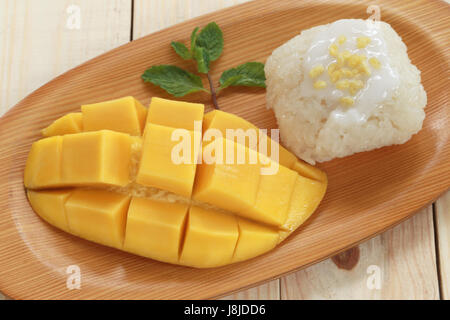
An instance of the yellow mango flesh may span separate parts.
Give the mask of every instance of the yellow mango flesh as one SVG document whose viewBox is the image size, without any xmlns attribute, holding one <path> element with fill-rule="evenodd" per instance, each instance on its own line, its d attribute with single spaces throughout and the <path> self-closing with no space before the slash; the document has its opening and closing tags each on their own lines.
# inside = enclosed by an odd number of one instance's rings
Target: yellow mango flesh
<svg viewBox="0 0 450 320">
<path fill-rule="evenodd" d="M 187 204 L 169 203 L 140 198 L 133 198 L 129 207 L 124 246 L 124 250 L 146 257 L 165 262 L 174 263 L 178 262 L 182 238 L 184 231 L 187 213 L 189 208 Z"/>
<path fill-rule="evenodd" d="M 27 196 L 32 207 L 35 212 L 42 218 L 52 225 L 67 232 L 69 232 L 68 224 L 65 207 L 65 204 L 72 191 L 71 189 L 64 189 L 60 190 L 53 190 L 41 191 L 27 190 Z"/>
<path fill-rule="evenodd" d="M 122 250 L 126 224 L 128 208 L 130 200 L 129 196 L 103 190 L 79 189 L 75 189 L 65 204 L 70 232 L 85 239 Z"/>
<path fill-rule="evenodd" d="M 57 120 L 42 132 L 49 136 L 36 142 L 31 147 L 24 174 L 24 182 L 30 203 L 37 214 L 54 226 L 82 238 L 159 261 L 201 268 L 216 267 L 253 258 L 271 250 L 297 228 L 315 211 L 326 191 L 327 177 L 322 171 L 304 163 L 274 141 L 257 140 L 257 147 L 248 138 L 219 137 L 229 129 L 257 129 L 254 125 L 239 117 L 218 110 L 205 114 L 203 105 L 153 98 L 146 118 L 147 109 L 131 96 L 121 99 L 85 106 L 77 116 L 70 114 Z M 263 149 L 262 142 L 279 149 L 279 161 L 275 162 L 257 151 Z M 210 129 L 215 129 L 219 136 L 201 144 L 202 137 Z M 73 133 L 76 117 L 84 123 Z M 268 175 L 266 169 L 277 168 Z M 123 123 L 116 121 L 118 117 L 124 119 Z"/>
<path fill-rule="evenodd" d="M 203 104 L 183 102 L 164 99 L 153 97 L 149 109 L 147 119 L 147 123 L 150 123 L 175 128 L 180 128 L 192 131 L 195 129 L 195 121 L 198 121 L 201 131 L 201 124 L 203 120 L 204 108 Z"/>
<path fill-rule="evenodd" d="M 143 131 L 147 114 L 147 110 L 139 101 L 132 97 L 124 97 L 124 98 L 98 103 L 94 104 L 84 105 L 81 108 L 83 115 L 83 125 L 84 131 L 94 131 L 106 129 L 139 136 L 143 133 Z"/>
<path fill-rule="evenodd" d="M 251 164 L 247 162 L 242 164 L 233 163 L 228 165 L 224 158 L 221 164 L 216 162 L 211 164 L 203 163 L 198 165 L 198 172 L 193 194 L 193 199 L 199 201 L 208 203 L 216 206 L 251 218 L 253 215 L 250 209 L 254 206 L 259 183 L 261 166 L 259 163 Z M 253 151 L 240 144 L 233 143 L 234 150 L 236 157 L 239 151 L 248 159 Z M 204 147 L 204 149 L 216 146 L 217 150 L 225 150 L 226 143 L 225 139 L 219 139 Z M 259 218 L 264 221 L 264 216 Z"/>
<path fill-rule="evenodd" d="M 246 260 L 258 256 L 271 250 L 279 243 L 279 234 L 277 230 L 257 223 L 240 218 L 238 218 L 239 233 L 239 237 L 233 257 L 231 262 L 236 262 Z"/>
<path fill-rule="evenodd" d="M 280 226 L 286 221 L 288 210 L 296 179 L 298 175 L 293 171 L 283 166 L 279 166 L 278 173 L 271 175 L 261 175 L 259 184 L 254 206 L 253 206 L 251 211 L 254 215 L 251 218 L 265 222 L 273 225 Z M 265 217 L 264 221 L 261 217 Z"/>
<path fill-rule="evenodd" d="M 26 188 L 35 189 L 57 187 L 62 185 L 61 176 L 61 157 L 63 137 L 61 136 L 56 136 L 39 140 L 33 143 L 27 159 L 24 175 L 24 184 Z"/>
<path fill-rule="evenodd" d="M 285 167 L 291 168 L 297 159 L 293 154 L 266 135 L 261 136 L 258 128 L 249 122 L 235 115 L 218 110 L 215 110 L 205 114 L 203 125 L 203 130 L 204 134 L 208 129 L 214 129 L 220 131 L 224 138 L 233 140 L 234 142 L 243 144 L 247 147 L 263 153 L 270 158 L 272 154 L 272 148 L 278 148 L 279 158 L 278 162 Z M 242 140 L 241 140 L 227 136 L 227 129 L 242 130 L 248 135 Z M 249 134 L 255 129 L 255 135 Z"/>
<path fill-rule="evenodd" d="M 297 159 L 294 155 L 278 143 L 273 140 L 269 140 L 268 145 L 268 153 L 269 157 L 273 157 L 271 151 L 273 147 L 272 144 L 275 144 L 275 148 L 279 148 L 279 153 L 278 158 L 279 156 L 279 160 L 278 162 L 282 165 L 288 168 L 292 168 L 294 164 Z"/>
<path fill-rule="evenodd" d="M 325 173 L 319 169 L 301 161 L 297 160 L 292 167 L 292 171 L 293 170 L 297 172 L 304 177 L 323 182 L 327 183 L 327 177 Z"/>
<path fill-rule="evenodd" d="M 227 164 L 224 158 L 222 164 L 216 163 L 211 164 L 205 163 L 199 164 L 197 177 L 193 195 L 194 200 L 205 202 L 230 211 L 244 217 L 271 225 L 281 227 L 287 218 L 287 212 L 297 173 L 279 164 L 277 173 L 268 175 L 261 175 L 262 165 L 260 161 L 262 156 L 243 145 L 222 139 L 218 139 L 204 147 L 204 155 L 206 154 L 205 149 L 211 149 L 216 148 L 225 154 L 226 150 L 225 144 L 229 143 L 233 145 L 235 158 L 233 164 Z M 242 164 L 236 163 L 239 151 L 243 154 L 247 162 Z M 258 161 L 251 163 L 252 154 Z"/>
<path fill-rule="evenodd" d="M 192 205 L 189 212 L 185 238 L 180 259 L 180 263 L 184 265 L 196 267 L 215 267 L 231 263 L 234 251 L 239 235 L 237 221 L 235 216 L 222 213 L 216 211 L 203 209 Z"/>
<path fill-rule="evenodd" d="M 143 145 L 143 151 L 139 169 L 136 181 L 140 184 L 166 190 L 187 197 L 191 196 L 196 169 L 195 160 L 197 157 L 200 141 L 195 141 L 195 136 L 193 131 L 185 130 L 183 131 L 186 135 L 190 145 L 189 150 L 190 154 L 187 158 L 187 163 L 183 163 L 184 159 L 177 153 L 172 155 L 173 148 L 180 142 L 172 140 L 172 135 L 176 129 L 168 127 L 149 123 L 147 127 Z M 179 163 L 174 161 L 179 156 Z"/>
<path fill-rule="evenodd" d="M 220 131 L 223 137 L 234 141 L 234 142 L 243 144 L 247 147 L 252 149 L 257 150 L 258 142 L 258 128 L 249 122 L 233 114 L 227 113 L 219 110 L 215 110 L 205 114 L 203 122 L 203 133 L 210 129 Z M 236 137 L 227 136 L 227 130 L 241 130 L 241 132 L 248 133 L 244 138 L 240 140 Z M 250 131 L 246 131 L 250 129 Z"/>
<path fill-rule="evenodd" d="M 97 184 L 125 186 L 129 181 L 129 173 L 131 153 L 131 139 L 129 135 L 117 132 L 106 130 L 80 133 L 79 134 L 65 135 L 63 138 L 61 156 L 61 180 L 64 184 L 77 185 L 99 185 Z"/>
<path fill-rule="evenodd" d="M 280 241 L 284 240 L 288 235 L 306 221 L 316 209 L 323 197 L 327 188 L 327 184 L 309 179 L 298 175 L 297 178 L 292 195 L 288 211 L 288 217 L 285 223 L 282 227 L 284 230 L 280 232 Z"/>
<path fill-rule="evenodd" d="M 71 113 L 67 114 L 56 120 L 50 125 L 46 128 L 42 130 L 42 136 L 46 137 L 69 134 L 83 132 L 83 117 L 81 111 L 76 113 Z"/>
</svg>

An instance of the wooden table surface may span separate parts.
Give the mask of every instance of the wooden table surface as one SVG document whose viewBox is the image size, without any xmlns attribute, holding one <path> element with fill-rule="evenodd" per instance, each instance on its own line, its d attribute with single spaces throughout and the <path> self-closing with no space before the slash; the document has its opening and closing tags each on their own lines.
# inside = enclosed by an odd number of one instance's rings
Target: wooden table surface
<svg viewBox="0 0 450 320">
<path fill-rule="evenodd" d="M 89 59 L 128 42 L 191 18 L 247 1 L 242 0 L 28 0 L 1 0 L 0 5 L 0 116 L 31 92 L 56 76 Z M 431 205 L 396 227 L 338 256 L 292 274 L 254 288 L 232 294 L 224 299 L 450 299 L 450 191 Z"/>
</svg>

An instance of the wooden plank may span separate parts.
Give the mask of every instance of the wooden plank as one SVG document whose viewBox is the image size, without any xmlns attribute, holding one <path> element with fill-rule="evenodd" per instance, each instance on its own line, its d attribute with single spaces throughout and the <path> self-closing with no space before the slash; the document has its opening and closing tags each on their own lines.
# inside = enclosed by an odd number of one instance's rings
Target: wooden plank
<svg viewBox="0 0 450 320">
<path fill-rule="evenodd" d="M 330 259 L 285 277 L 281 281 L 281 299 L 439 299 L 439 285 L 437 275 L 433 226 L 433 211 L 431 205 L 408 220 L 394 228 L 364 243 L 359 246 L 359 258 L 356 257 L 356 265 L 349 270 L 343 269 L 346 265 L 344 255 L 344 262 L 339 264 L 340 268 Z M 353 252 L 354 257 L 358 254 Z"/>
<path fill-rule="evenodd" d="M 225 300 L 280 300 L 280 283 L 279 279 L 277 279 L 255 287 L 237 292 L 226 296 L 220 299 Z"/>
<path fill-rule="evenodd" d="M 56 76 L 85 61 L 118 46 L 126 43 L 130 40 L 131 18 L 131 0 L 66 0 L 62 1 L 46 0 L 37 1 L 27 0 L 2 0 L 0 4 L 0 68 L 2 72 L 0 76 L 0 115 L 4 114 L 7 110 L 31 92 Z M 0 293 L 0 300 L 6 298 Z"/>
<path fill-rule="evenodd" d="M 134 7 L 134 18 L 133 39 L 137 39 L 150 33 L 158 31 L 189 19 L 231 6 L 243 3 L 250 1 L 247 0 L 166 0 L 135 0 Z M 191 29 L 186 31 L 190 33 Z"/>
<path fill-rule="evenodd" d="M 157 0 L 135 0 L 134 7 L 133 39 L 137 39 L 148 34 L 152 33 L 189 19 L 230 6 L 246 2 L 249 0 L 233 0 L 229 1 L 219 0 L 214 1 L 208 0 L 167 0 L 163 1 Z M 276 300 L 280 298 L 279 294 L 280 290 L 279 285 L 279 280 L 275 280 L 268 283 L 227 296 L 221 299 L 274 299 Z M 187 34 L 191 31 L 187 29 Z"/>
<path fill-rule="evenodd" d="M 439 269 L 441 289 L 441 299 L 450 300 L 450 191 L 449 191 L 441 197 L 435 202 L 436 228 L 438 252 Z"/>
<path fill-rule="evenodd" d="M 393 264 L 400 264 L 404 263 L 404 261 L 402 257 L 398 258 L 396 258 L 396 260 L 394 260 Z M 404 235 L 396 236 L 402 238 L 408 238 L 409 240 L 409 236 L 405 237 Z M 401 290 L 402 288 L 402 283 L 400 283 L 400 285 L 397 289 L 397 290 Z M 392 255 L 397 251 L 392 249 Z M 404 243 L 404 245 L 409 247 L 409 245 L 408 243 Z M 419 256 L 419 259 L 423 259 L 423 256 Z M 409 279 L 407 280 L 410 281 L 414 281 L 414 277 L 413 280 Z M 435 292 L 434 288 L 430 291 Z M 399 241 L 403 244 L 404 241 Z M 3 79 L 2 81 L 2 88 L 3 86 Z M 426 238 L 426 236 L 421 236 L 424 238 Z M 424 241 L 427 243 L 428 243 L 428 241 Z M 415 270 L 416 270 L 416 268 L 412 268 Z M 392 280 L 392 277 L 389 278 Z M 392 237 L 390 238 L 394 238 L 396 237 Z M 392 239 L 389 241 L 393 241 Z M 390 268 L 387 270 L 391 270 Z M 3 59 L 3 57 L 0 57 L 1 58 Z M 42 3 L 43 2 L 39 3 L 42 4 Z M 2 60 L 0 60 L 0 61 L 4 61 Z M 363 252 L 362 249 L 361 252 Z M 387 259 L 389 258 L 390 260 L 389 256 Z M 398 268 L 394 269 L 397 270 L 397 269 Z M 394 274 L 396 274 L 395 271 Z M 391 275 L 391 273 L 388 274 Z M 411 250 L 413 249 L 408 249 Z M 434 284 L 434 279 L 433 282 Z"/>
<path fill-rule="evenodd" d="M 87 60 L 129 41 L 131 24 L 131 0 L 102 0 L 98 1 L 82 0 L 66 0 L 62 1 L 46 0 L 37 1 L 27 0 L 3 0 L 0 4 L 0 68 L 2 72 L 0 80 L 0 116 L 21 99 L 37 88 L 63 72 L 78 65 Z"/>
</svg>

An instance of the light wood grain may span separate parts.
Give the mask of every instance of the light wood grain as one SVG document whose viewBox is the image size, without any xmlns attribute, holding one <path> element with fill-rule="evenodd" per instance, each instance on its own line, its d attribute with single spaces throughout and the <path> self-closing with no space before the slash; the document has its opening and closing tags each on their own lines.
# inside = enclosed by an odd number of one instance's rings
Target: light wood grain
<svg viewBox="0 0 450 320">
<path fill-rule="evenodd" d="M 42 0 L 38 1 L 26 0 L 3 0 L 0 5 L 0 27 L 2 31 L 0 39 L 0 71 L 2 69 L 0 87 L 0 116 L 28 94 L 56 76 L 83 62 L 129 41 L 131 21 L 131 0 L 102 0 L 98 1 L 82 0 Z M 71 5 L 80 7 L 81 21 L 80 29 L 69 29 L 66 24 L 71 15 L 67 10 Z"/>
<path fill-rule="evenodd" d="M 131 20 L 131 0 L 98 0 L 94 1 L 86 0 L 42 0 L 38 1 L 26 0 L 3 0 L 0 4 L 0 71 L 0 116 L 28 94 L 56 76 L 98 55 L 128 42 L 130 38 Z M 80 29 L 71 29 L 67 27 L 67 21 L 73 11 L 67 9 L 74 5 L 79 7 L 81 20 Z M 5 297 L 0 293 L 0 300 Z M 8 274 L 14 274 L 12 269 Z"/>
<path fill-rule="evenodd" d="M 382 18 L 392 24 L 407 42 L 413 62 L 423 71 L 424 83 L 429 95 L 428 115 L 423 131 L 405 145 L 381 149 L 322 165 L 330 177 L 330 190 L 318 213 L 300 230 L 278 249 L 260 258 L 232 266 L 211 270 L 196 270 L 166 265 L 139 258 L 78 240 L 50 228 L 33 215 L 24 198 L 21 175 L 29 146 L 45 122 L 71 110 L 77 110 L 82 102 L 105 99 L 130 93 L 147 102 L 151 95 L 163 95 L 160 90 L 143 85 L 138 77 L 144 68 L 161 60 L 169 64 L 176 59 L 167 44 L 167 39 L 187 40 L 186 31 L 215 19 L 224 29 L 230 55 L 219 59 L 212 75 L 216 78 L 224 68 L 234 65 L 241 59 L 264 60 L 271 50 L 293 36 L 301 29 L 345 16 L 364 17 L 366 4 L 334 6 L 332 1 L 325 6 L 318 2 L 285 1 L 281 4 L 270 2 L 256 2 L 240 7 L 238 12 L 230 10 L 201 18 L 147 37 L 100 57 L 53 81 L 23 101 L 0 121 L 0 135 L 4 154 L 0 155 L 4 167 L 0 169 L 0 175 L 6 188 L 0 192 L 0 243 L 8 243 L 8 250 L 3 251 L 0 260 L 0 287 L 7 288 L 13 297 L 63 297 L 158 298 L 209 297 L 271 278 L 317 261 L 346 248 L 404 219 L 443 190 L 448 182 L 448 167 L 443 165 L 448 159 L 448 137 L 442 129 L 448 128 L 448 114 L 439 107 L 444 103 L 446 83 L 433 81 L 448 63 L 448 55 L 439 50 L 435 43 L 448 46 L 448 39 L 442 35 L 443 26 L 437 22 L 436 15 L 443 14 L 439 3 L 423 2 L 419 12 L 404 2 L 386 2 L 382 8 L 391 8 Z M 275 127 L 273 116 L 264 109 L 264 98 L 258 90 L 251 91 L 231 90 L 221 98 L 224 110 L 237 113 L 263 127 Z M 61 268 L 72 262 L 78 262 L 84 271 L 83 290 L 74 293 L 61 290 L 65 278 Z M 6 132 L 19 132 L 25 125 L 27 132 L 7 137 Z M 423 46 L 428 46 L 427 59 L 420 59 Z M 242 50 L 242 43 L 253 43 L 251 49 Z M 190 97 L 208 103 L 204 96 Z M 249 30 L 247 35 L 238 31 L 243 28 Z M 408 12 L 409 16 L 399 16 L 399 12 Z M 17 264 L 17 257 L 21 257 L 21 264 Z M 48 110 L 48 105 L 54 106 L 54 110 Z M 13 278 L 4 271 L 15 274 Z M 36 119 L 36 112 L 43 117 Z"/>
<path fill-rule="evenodd" d="M 223 300 L 280 300 L 280 281 L 281 280 L 277 279 L 252 288 L 246 290 L 242 290 L 233 294 L 220 298 Z"/>
<path fill-rule="evenodd" d="M 134 5 L 134 21 L 133 38 L 137 39 L 149 34 L 163 29 L 184 21 L 231 6 L 247 2 L 250 0 L 163 0 L 135 0 Z"/>
<path fill-rule="evenodd" d="M 435 204 L 436 223 L 437 235 L 438 257 L 442 299 L 450 300 L 450 191 L 449 191 L 437 200 Z"/>
<path fill-rule="evenodd" d="M 330 259 L 283 278 L 281 282 L 281 299 L 439 299 L 439 286 L 437 276 L 434 242 L 432 208 L 429 207 L 398 226 L 364 243 L 359 246 L 359 258 L 356 265 L 350 270 L 340 268 Z M 375 271 L 380 277 L 380 287 L 366 285 L 376 275 Z"/>
</svg>

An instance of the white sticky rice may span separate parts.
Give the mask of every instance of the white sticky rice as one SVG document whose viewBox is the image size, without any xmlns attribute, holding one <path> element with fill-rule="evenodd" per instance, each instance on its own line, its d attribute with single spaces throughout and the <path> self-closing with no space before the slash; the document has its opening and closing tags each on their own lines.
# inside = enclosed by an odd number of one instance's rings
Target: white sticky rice
<svg viewBox="0 0 450 320">
<path fill-rule="evenodd" d="M 387 23 L 377 22 L 380 33 L 384 40 L 384 46 L 389 63 L 398 76 L 398 84 L 386 98 L 370 108 L 364 109 L 366 113 L 363 121 L 338 121 L 330 115 L 340 107 L 328 100 L 314 96 L 305 96 L 301 89 L 301 84 L 308 76 L 308 71 L 305 66 L 304 58 L 319 33 L 328 32 L 328 28 L 333 28 L 333 24 L 319 26 L 306 30 L 273 51 L 266 63 L 265 70 L 267 81 L 267 106 L 274 110 L 280 130 L 281 141 L 289 149 L 302 159 L 312 164 L 330 160 L 337 157 L 343 157 L 356 153 L 395 144 L 403 144 L 422 128 L 422 124 L 425 117 L 424 108 L 427 102 L 427 96 L 421 83 L 420 72 L 411 62 L 407 54 L 407 49 L 401 38 Z M 359 23 L 363 20 L 352 20 Z"/>
</svg>

